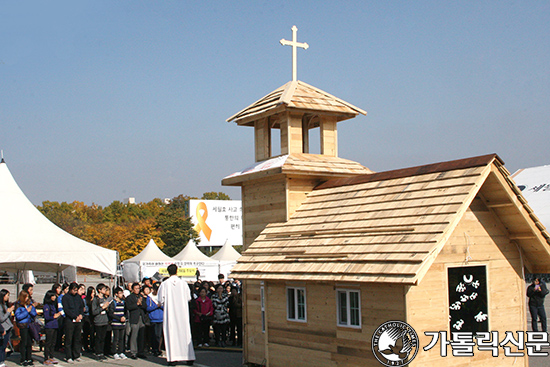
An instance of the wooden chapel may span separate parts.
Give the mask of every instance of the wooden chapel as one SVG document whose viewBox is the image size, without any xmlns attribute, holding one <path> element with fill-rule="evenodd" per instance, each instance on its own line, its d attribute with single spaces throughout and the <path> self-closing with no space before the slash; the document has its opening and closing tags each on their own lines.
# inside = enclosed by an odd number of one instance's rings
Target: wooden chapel
<svg viewBox="0 0 550 367">
<path fill-rule="evenodd" d="M 373 334 L 377 327 L 388 320 L 401 320 L 412 326 L 419 336 L 418 352 L 410 366 L 528 366 L 528 358 L 492 357 L 491 352 L 477 351 L 472 358 L 453 357 L 449 346 L 449 356 L 441 357 L 439 345 L 428 351 L 422 350 L 432 339 L 423 332 L 470 330 L 497 331 L 526 330 L 526 308 L 523 272 L 550 272 L 550 235 L 534 214 L 512 180 L 501 159 L 494 154 L 391 171 L 375 173 L 358 163 L 338 157 L 337 123 L 366 112 L 302 81 L 292 80 L 228 119 L 240 126 L 254 127 L 255 135 L 255 164 L 222 180 L 223 185 L 240 186 L 242 191 L 244 252 L 230 275 L 243 281 L 244 360 L 249 363 L 274 367 L 301 366 L 381 366 L 371 348 Z M 309 131 L 319 128 L 320 154 L 309 154 Z M 477 296 L 462 303 L 462 310 L 473 309 L 461 315 L 454 311 L 459 282 L 465 289 L 459 296 Z M 281 155 L 272 156 L 271 133 L 278 130 L 280 134 Z"/>
</svg>

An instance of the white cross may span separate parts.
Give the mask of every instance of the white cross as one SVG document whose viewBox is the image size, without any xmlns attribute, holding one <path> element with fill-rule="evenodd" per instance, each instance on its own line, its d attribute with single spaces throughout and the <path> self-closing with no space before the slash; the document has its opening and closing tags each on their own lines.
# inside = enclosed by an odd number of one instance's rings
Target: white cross
<svg viewBox="0 0 550 367">
<path fill-rule="evenodd" d="M 304 48 L 302 49 L 306 49 L 310 46 L 306 43 L 301 43 L 297 42 L 297 28 L 295 25 L 291 28 L 293 33 L 292 40 L 293 41 L 284 40 L 286 39 L 281 39 L 280 42 L 283 46 L 286 45 L 292 46 L 292 79 L 293 81 L 297 81 L 297 47 Z"/>
</svg>

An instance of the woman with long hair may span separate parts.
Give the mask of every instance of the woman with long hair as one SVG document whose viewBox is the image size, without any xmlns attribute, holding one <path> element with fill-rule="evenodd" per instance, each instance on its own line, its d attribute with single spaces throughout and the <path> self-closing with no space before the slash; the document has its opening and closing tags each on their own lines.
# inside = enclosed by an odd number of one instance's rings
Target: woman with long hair
<svg viewBox="0 0 550 367">
<path fill-rule="evenodd" d="M 21 291 L 15 306 L 15 319 L 20 331 L 20 362 L 22 366 L 29 366 L 34 365 L 31 354 L 33 341 L 29 328 L 34 319 L 37 315 L 36 309 L 31 302 L 31 299 L 29 293 L 25 291 Z"/>
<path fill-rule="evenodd" d="M 9 300 L 10 292 L 3 288 L 0 292 L 0 324 L 4 331 L 3 335 L 0 338 L 0 367 L 5 367 L 6 351 L 5 351 L 9 341 L 13 327 L 13 325 L 10 319 L 11 314 L 15 309 L 14 305 L 9 306 Z"/>
<path fill-rule="evenodd" d="M 58 363 L 53 354 L 55 344 L 57 337 L 57 332 L 59 327 L 58 320 L 61 315 L 61 313 L 57 311 L 57 295 L 55 291 L 51 290 L 46 292 L 43 303 L 44 305 L 43 310 L 45 325 L 45 331 L 46 337 L 44 351 L 44 365 L 50 366 Z"/>
<path fill-rule="evenodd" d="M 59 296 L 61 293 L 62 289 L 62 285 L 60 283 L 56 283 L 52 285 L 51 290 L 55 292 L 56 296 Z"/>
<path fill-rule="evenodd" d="M 224 287 L 221 283 L 217 284 L 215 289 L 216 291 L 211 298 L 214 310 L 213 326 L 216 342 L 219 347 L 226 347 L 227 329 L 230 323 L 230 319 L 228 311 L 229 305 L 229 299 L 228 295 L 224 291 Z"/>
<path fill-rule="evenodd" d="M 88 286 L 85 301 L 85 309 L 83 319 L 83 338 L 82 338 L 84 350 L 88 352 L 92 352 L 94 344 L 94 333 L 95 333 L 92 309 L 92 302 L 95 297 L 95 288 L 92 286 Z"/>
</svg>

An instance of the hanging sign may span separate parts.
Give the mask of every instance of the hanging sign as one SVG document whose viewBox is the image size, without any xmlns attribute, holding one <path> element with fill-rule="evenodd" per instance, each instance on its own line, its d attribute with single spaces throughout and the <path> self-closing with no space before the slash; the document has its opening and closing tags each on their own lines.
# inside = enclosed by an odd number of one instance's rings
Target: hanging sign
<svg viewBox="0 0 550 367">
<path fill-rule="evenodd" d="M 184 277 L 192 277 L 196 276 L 197 268 L 178 268 L 177 271 L 177 276 Z M 163 276 L 168 276 L 168 272 L 167 268 L 158 268 L 158 273 Z"/>
<path fill-rule="evenodd" d="M 488 331 L 489 322 L 488 317 L 486 266 L 466 266 L 464 267 L 458 267 L 448 268 L 449 319 L 451 332 L 465 331 L 474 333 L 477 332 Z"/>
</svg>

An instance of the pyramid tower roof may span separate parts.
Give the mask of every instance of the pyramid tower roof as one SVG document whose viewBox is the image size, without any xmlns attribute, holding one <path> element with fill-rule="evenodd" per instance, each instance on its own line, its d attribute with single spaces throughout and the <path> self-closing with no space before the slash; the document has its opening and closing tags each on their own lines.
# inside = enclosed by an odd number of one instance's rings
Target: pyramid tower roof
<svg viewBox="0 0 550 367">
<path fill-rule="evenodd" d="M 337 116 L 338 121 L 352 118 L 360 114 L 367 115 L 365 111 L 322 90 L 298 80 L 299 81 L 291 81 L 280 87 L 234 115 L 227 119 L 228 122 L 235 121 L 238 125 L 253 126 L 255 120 L 287 110 L 291 110 L 321 112 L 325 114 L 333 114 Z"/>
<path fill-rule="evenodd" d="M 370 169 L 356 162 L 342 158 L 311 154 L 299 153 L 294 154 L 278 156 L 264 161 L 258 162 L 239 171 L 225 177 L 222 181 L 223 185 L 238 185 L 245 181 L 264 177 L 275 174 L 306 174 L 310 176 L 315 176 L 329 180 L 328 179 L 340 176 L 345 177 L 352 175 L 374 173 Z"/>
</svg>

